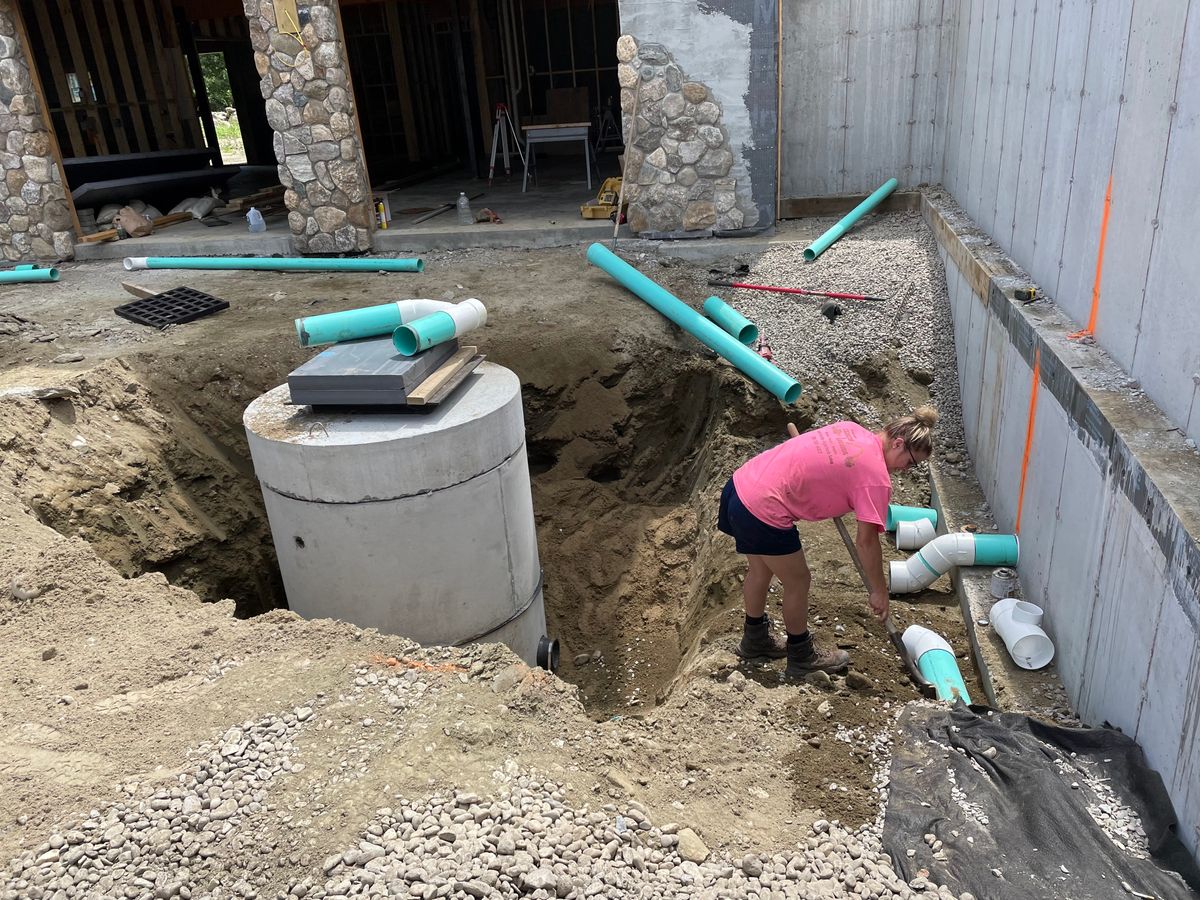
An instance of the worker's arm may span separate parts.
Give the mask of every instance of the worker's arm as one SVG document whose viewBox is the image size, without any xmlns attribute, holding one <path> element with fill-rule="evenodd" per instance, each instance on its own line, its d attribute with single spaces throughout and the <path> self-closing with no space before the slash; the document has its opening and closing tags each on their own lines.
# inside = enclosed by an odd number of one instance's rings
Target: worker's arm
<svg viewBox="0 0 1200 900">
<path fill-rule="evenodd" d="M 882 551 L 878 526 L 873 523 L 858 521 L 855 544 L 869 587 L 869 601 L 872 610 L 881 621 L 887 618 L 889 607 L 889 597 L 883 569 Z"/>
</svg>

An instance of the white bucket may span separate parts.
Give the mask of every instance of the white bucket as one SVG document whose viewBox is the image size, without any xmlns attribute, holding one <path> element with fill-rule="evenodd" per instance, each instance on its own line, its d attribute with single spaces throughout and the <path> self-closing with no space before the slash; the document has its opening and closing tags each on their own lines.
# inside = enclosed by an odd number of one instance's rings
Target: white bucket
<svg viewBox="0 0 1200 900">
<path fill-rule="evenodd" d="M 1054 645 L 1041 627 L 1043 610 L 1034 604 L 1011 597 L 996 601 L 990 612 L 991 625 L 1004 642 L 1011 656 L 1018 666 L 1030 670 L 1039 669 L 1050 663 L 1054 655 Z"/>
<path fill-rule="evenodd" d="M 931 541 L 936 535 L 936 529 L 934 525 L 929 519 L 923 518 L 911 521 L 902 521 L 897 523 L 896 534 L 896 548 L 903 550 L 918 550 Z"/>
</svg>

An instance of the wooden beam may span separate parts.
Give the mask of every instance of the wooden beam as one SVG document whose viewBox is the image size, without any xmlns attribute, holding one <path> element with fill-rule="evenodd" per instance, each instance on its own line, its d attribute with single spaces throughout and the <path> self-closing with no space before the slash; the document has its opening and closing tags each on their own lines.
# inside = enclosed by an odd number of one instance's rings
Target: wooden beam
<svg viewBox="0 0 1200 900">
<path fill-rule="evenodd" d="M 162 47 L 165 60 L 170 72 L 174 96 L 181 121 L 186 127 L 185 139 L 190 146 L 200 147 L 206 144 L 199 110 L 196 103 L 182 39 L 175 19 L 167 6 L 168 13 L 162 19 Z M 160 25 L 158 13 L 163 9 L 156 5 L 152 9 L 154 25 Z M 213 134 L 214 142 L 216 137 L 214 125 Z"/>
<path fill-rule="evenodd" d="M 62 161 L 63 156 L 54 125 L 50 117 L 44 89 L 39 71 L 34 61 L 32 47 L 19 3 L 12 3 L 11 8 L 16 28 L 16 33 L 23 55 L 29 66 L 32 84 L 49 138 L 50 152 L 58 171 L 76 238 L 82 234 L 82 229 L 71 193 L 71 188 L 66 178 Z"/>
<path fill-rule="evenodd" d="M 411 89 L 407 69 L 407 55 L 405 49 L 405 32 L 401 25 L 397 8 L 396 0 L 391 0 L 385 6 L 393 62 L 405 133 L 406 148 L 410 161 L 420 160 L 420 151 L 418 139 L 418 128 L 414 114 Z"/>
<path fill-rule="evenodd" d="M 101 156 L 111 153 L 100 118 L 98 106 L 92 95 L 93 90 L 92 75 L 87 63 L 79 38 L 71 0 L 58 0 L 58 17 L 67 40 L 73 67 L 80 86 L 83 107 L 89 111 L 89 120 L 94 124 L 97 149 Z"/>
<path fill-rule="evenodd" d="M 58 47 L 50 21 L 49 12 L 45 3 L 36 2 L 32 4 L 37 12 L 38 26 L 44 38 L 44 50 L 50 64 L 51 74 L 56 86 L 56 91 L 61 101 L 60 107 L 63 117 L 72 156 L 83 156 L 87 154 L 87 149 L 75 115 L 75 108 L 70 91 L 70 85 L 61 64 L 62 50 Z M 35 57 L 31 54 L 27 56 L 31 70 L 36 70 Z M 48 117 L 50 108 L 46 106 L 44 110 Z"/>
<path fill-rule="evenodd" d="M 479 0 L 469 0 L 469 17 L 473 49 L 476 86 L 479 110 L 481 133 L 484 153 L 489 152 L 493 139 L 492 130 L 494 122 L 490 107 L 482 42 L 487 35 L 482 29 Z"/>
<path fill-rule="evenodd" d="M 146 51 L 146 44 L 150 43 L 157 47 L 157 29 L 154 25 L 152 15 L 147 16 L 147 9 L 143 0 L 122 0 L 130 29 L 130 44 L 136 55 L 139 64 L 138 71 L 143 85 L 148 86 L 147 97 L 150 103 L 149 107 L 154 126 L 157 149 L 178 149 L 178 141 L 168 141 L 168 123 L 173 118 L 168 106 L 168 101 L 163 90 L 166 74 L 159 54 L 157 71 L 151 65 L 151 58 Z"/>
<path fill-rule="evenodd" d="M 214 154 L 214 165 L 222 165 L 219 141 L 199 57 L 194 38 L 180 8 L 176 7 L 174 11 L 174 24 L 182 53 L 186 61 L 191 84 L 195 92 L 197 111 L 203 127 L 205 139 Z"/>
<path fill-rule="evenodd" d="M 365 182 L 364 186 L 365 194 L 365 201 L 369 207 L 373 208 L 372 201 L 371 181 L 366 161 L 365 151 L 358 114 L 358 104 L 354 91 L 348 57 L 348 51 L 346 43 L 346 31 L 342 17 L 340 5 L 335 5 L 339 42 L 342 49 L 342 58 L 339 62 L 344 65 L 344 72 L 346 80 L 346 90 L 353 103 L 354 109 L 354 114 L 351 118 L 354 133 L 359 147 Z M 371 240 L 371 236 L 375 229 L 375 216 L 370 214 L 367 218 L 368 239 Z"/>
<path fill-rule="evenodd" d="M 115 0 L 103 0 L 105 25 L 113 43 L 113 51 L 125 94 L 127 107 L 127 116 L 133 119 L 133 130 L 138 145 L 131 148 L 134 152 L 149 152 L 151 149 L 143 121 L 143 110 L 137 83 L 132 77 L 125 47 L 124 40 L 114 5 Z"/>
<path fill-rule="evenodd" d="M 84 2 L 80 4 L 85 20 L 85 26 L 89 34 L 94 36 L 95 45 L 93 49 L 105 102 L 117 145 L 117 153 L 130 153 L 130 146 L 121 109 L 117 98 L 111 71 L 112 60 L 108 59 L 99 40 L 100 30 L 96 13 L 96 5 L 92 2 Z"/>
<path fill-rule="evenodd" d="M 190 210 L 182 212 L 165 215 L 152 220 L 152 224 L 155 230 L 185 221 L 191 220 L 193 216 Z M 89 243 L 106 241 L 116 238 L 119 233 L 115 227 L 80 237 L 80 243 Z"/>
<path fill-rule="evenodd" d="M 438 393 L 450 387 L 452 379 L 474 360 L 475 364 L 472 369 L 484 358 L 478 354 L 476 346 L 463 346 L 407 395 L 405 399 L 408 405 L 424 405 L 440 398 Z"/>
</svg>

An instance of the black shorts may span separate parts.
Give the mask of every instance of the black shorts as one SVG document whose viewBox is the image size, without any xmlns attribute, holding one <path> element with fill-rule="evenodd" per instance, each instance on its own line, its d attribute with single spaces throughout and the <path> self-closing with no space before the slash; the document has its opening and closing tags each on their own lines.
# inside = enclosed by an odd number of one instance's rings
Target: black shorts
<svg viewBox="0 0 1200 900">
<path fill-rule="evenodd" d="M 797 529 L 794 525 L 786 529 L 774 527 L 763 522 L 746 509 L 737 494 L 731 477 L 723 489 L 720 501 L 718 517 L 718 529 L 734 538 L 737 552 L 744 555 L 782 556 L 800 551 L 802 546 Z"/>
</svg>

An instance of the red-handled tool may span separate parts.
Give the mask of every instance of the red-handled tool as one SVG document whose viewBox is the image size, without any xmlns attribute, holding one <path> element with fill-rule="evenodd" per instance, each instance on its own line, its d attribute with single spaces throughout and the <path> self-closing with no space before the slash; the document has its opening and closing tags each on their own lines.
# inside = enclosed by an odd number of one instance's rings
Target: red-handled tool
<svg viewBox="0 0 1200 900">
<path fill-rule="evenodd" d="M 764 285 L 716 279 L 708 279 L 708 286 L 721 286 L 744 289 L 832 298 L 882 302 L 886 302 L 886 298 L 868 296 L 854 293 L 817 291 L 803 289 Z"/>
</svg>

